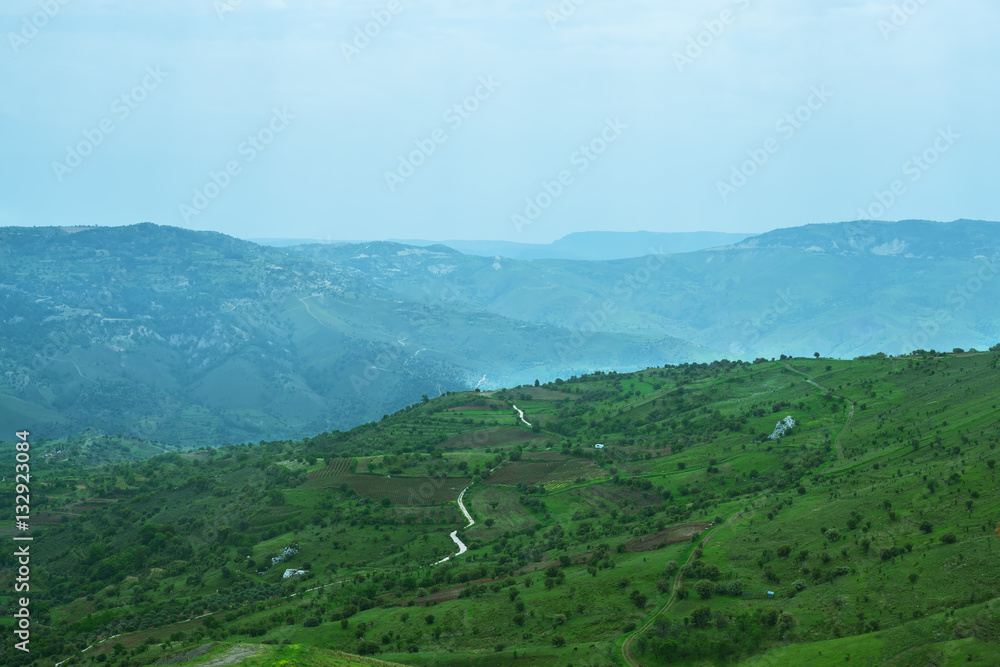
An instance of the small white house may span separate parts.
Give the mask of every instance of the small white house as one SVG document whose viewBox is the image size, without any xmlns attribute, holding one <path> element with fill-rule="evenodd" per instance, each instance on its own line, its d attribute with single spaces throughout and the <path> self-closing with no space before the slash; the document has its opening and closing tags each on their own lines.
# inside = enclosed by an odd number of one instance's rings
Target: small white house
<svg viewBox="0 0 1000 667">
<path fill-rule="evenodd" d="M 606 445 L 602 444 L 595 444 L 595 449 L 604 449 Z"/>
</svg>

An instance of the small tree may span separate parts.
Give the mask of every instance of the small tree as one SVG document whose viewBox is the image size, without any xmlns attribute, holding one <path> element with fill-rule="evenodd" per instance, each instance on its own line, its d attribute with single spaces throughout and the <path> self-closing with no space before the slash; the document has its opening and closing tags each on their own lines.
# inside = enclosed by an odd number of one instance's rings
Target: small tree
<svg viewBox="0 0 1000 667">
<path fill-rule="evenodd" d="M 792 628 L 795 622 L 793 615 L 787 612 L 782 612 L 778 619 L 777 624 L 779 631 L 784 632 Z"/>
<path fill-rule="evenodd" d="M 700 579 L 695 585 L 695 589 L 698 595 L 703 599 L 709 599 L 715 591 L 715 583 L 706 579 Z"/>
</svg>

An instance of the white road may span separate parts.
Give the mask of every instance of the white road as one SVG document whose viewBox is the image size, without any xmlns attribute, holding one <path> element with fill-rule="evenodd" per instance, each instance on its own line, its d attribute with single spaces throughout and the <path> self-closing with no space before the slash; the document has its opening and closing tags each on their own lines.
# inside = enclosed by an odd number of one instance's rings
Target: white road
<svg viewBox="0 0 1000 667">
<path fill-rule="evenodd" d="M 524 419 L 524 412 L 519 409 L 518 409 L 516 405 L 512 405 L 513 409 L 515 409 L 519 414 L 520 420 L 524 423 L 529 426 L 531 426 L 531 424 Z"/>
<path fill-rule="evenodd" d="M 442 559 L 431 565 L 437 565 L 448 561 L 453 557 L 463 554 L 467 551 L 467 547 L 457 536 L 458 529 L 450 533 L 450 537 L 455 543 L 459 549 L 457 553 Z M 457 501 L 461 511 L 469 522 L 463 529 L 466 529 L 474 525 L 474 521 L 463 503 L 463 499 L 465 492 L 471 487 L 470 483 L 460 494 Z"/>
</svg>

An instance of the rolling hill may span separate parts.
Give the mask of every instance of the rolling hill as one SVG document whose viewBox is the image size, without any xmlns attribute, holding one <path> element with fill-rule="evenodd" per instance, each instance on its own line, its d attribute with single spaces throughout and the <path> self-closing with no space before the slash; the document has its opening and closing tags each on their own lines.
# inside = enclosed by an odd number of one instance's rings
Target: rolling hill
<svg viewBox="0 0 1000 667">
<path fill-rule="evenodd" d="M 373 658 L 409 665 L 843 665 L 992 664 L 1000 651 L 1000 496 L 996 478 L 999 345 L 994 352 L 840 360 L 817 358 L 663 366 L 628 374 L 598 372 L 563 381 L 484 392 L 451 392 L 346 432 L 322 432 L 301 440 L 231 445 L 92 467 L 76 454 L 46 457 L 68 443 L 28 439 L 31 445 L 31 558 L 32 654 L 0 646 L 0 664 L 55 665 L 243 664 L 357 664 Z M 0 591 L 14 584 L 18 566 L 11 549 L 0 553 Z M 11 630 L 14 596 L 6 594 L 0 626 Z M 781 437 L 773 437 L 777 422 L 795 422 Z M 13 457 L 13 443 L 5 444 L 0 455 Z"/>
</svg>

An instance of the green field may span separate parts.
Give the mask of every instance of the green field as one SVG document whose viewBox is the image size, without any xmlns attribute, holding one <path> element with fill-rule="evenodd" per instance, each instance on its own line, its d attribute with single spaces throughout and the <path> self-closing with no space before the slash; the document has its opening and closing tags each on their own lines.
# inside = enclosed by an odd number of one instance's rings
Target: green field
<svg viewBox="0 0 1000 667">
<path fill-rule="evenodd" d="M 43 457 L 70 441 L 38 443 L 32 482 L 32 512 L 45 517 L 32 528 L 32 590 L 37 620 L 38 663 L 139 665 L 215 643 L 193 666 L 227 653 L 240 664 L 361 664 L 331 651 L 413 665 L 906 665 L 995 664 L 1000 651 L 1000 495 L 995 471 L 1000 439 L 998 353 L 843 360 L 801 359 L 666 366 L 633 374 L 597 373 L 545 385 L 490 392 L 488 421 L 473 417 L 479 392 L 448 393 L 347 432 L 327 432 L 302 440 L 203 448 L 181 454 L 130 441 L 74 440 L 74 455 Z M 797 424 L 780 440 L 767 437 L 786 415 Z M 0 585 L 13 586 L 14 563 L 4 554 Z M 453 530 L 469 549 L 439 566 L 429 565 L 456 552 Z M 4 665 L 31 664 L 7 647 L 0 656 Z M 456 501 L 465 488 L 464 503 L 476 523 L 469 529 Z M 534 426 L 519 423 L 514 404 Z M 286 569 L 307 572 L 286 580 Z"/>
</svg>

